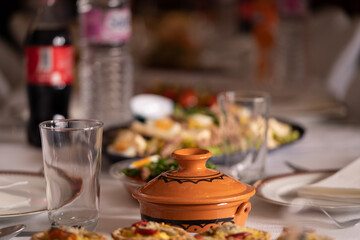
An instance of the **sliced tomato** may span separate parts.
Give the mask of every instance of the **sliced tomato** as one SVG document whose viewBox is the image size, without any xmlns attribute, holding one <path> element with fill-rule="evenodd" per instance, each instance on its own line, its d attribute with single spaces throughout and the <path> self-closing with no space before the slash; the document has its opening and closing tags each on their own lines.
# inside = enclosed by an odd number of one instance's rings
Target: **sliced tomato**
<svg viewBox="0 0 360 240">
<path fill-rule="evenodd" d="M 187 108 L 190 107 L 195 107 L 198 103 L 198 97 L 196 93 L 193 89 L 187 89 L 180 93 L 177 100 L 180 105 Z"/>
<path fill-rule="evenodd" d="M 247 232 L 241 232 L 243 233 L 239 233 L 231 235 L 226 237 L 226 239 L 241 240 L 247 237 L 248 236 L 252 235 L 251 233 Z"/>
<path fill-rule="evenodd" d="M 148 223 L 148 221 L 141 221 L 137 222 L 131 225 L 134 227 L 135 227 L 135 233 L 137 233 L 143 235 L 153 235 L 157 233 L 158 231 L 157 229 L 153 229 L 141 228 L 142 226 L 146 226 Z"/>
<path fill-rule="evenodd" d="M 142 235 L 153 235 L 157 233 L 159 231 L 156 229 L 152 229 L 140 228 L 136 228 L 135 231 L 135 233 L 138 233 Z"/>
<path fill-rule="evenodd" d="M 75 234 L 71 233 L 69 233 L 61 229 L 55 228 L 51 228 L 48 233 L 50 238 L 50 239 L 67 240 L 76 240 L 77 238 L 77 236 Z"/>
<path fill-rule="evenodd" d="M 145 226 L 148 224 L 148 221 L 140 221 L 135 223 L 134 224 L 133 222 L 132 227 Z"/>
</svg>

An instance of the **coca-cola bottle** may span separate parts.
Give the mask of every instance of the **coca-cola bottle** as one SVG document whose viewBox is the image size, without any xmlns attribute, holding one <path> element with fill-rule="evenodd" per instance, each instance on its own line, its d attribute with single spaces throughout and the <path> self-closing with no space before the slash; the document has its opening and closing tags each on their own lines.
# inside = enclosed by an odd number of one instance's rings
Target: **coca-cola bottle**
<svg viewBox="0 0 360 240">
<path fill-rule="evenodd" d="M 25 43 L 26 75 L 27 88 L 30 116 L 27 127 L 27 134 L 29 143 L 35 146 L 41 146 L 41 142 L 38 124 L 43 121 L 58 118 L 68 118 L 68 111 L 70 98 L 71 86 L 73 79 L 74 66 L 73 51 L 68 21 L 69 15 L 64 7 L 62 0 L 41 0 L 41 5 L 33 22 L 28 31 Z"/>
</svg>

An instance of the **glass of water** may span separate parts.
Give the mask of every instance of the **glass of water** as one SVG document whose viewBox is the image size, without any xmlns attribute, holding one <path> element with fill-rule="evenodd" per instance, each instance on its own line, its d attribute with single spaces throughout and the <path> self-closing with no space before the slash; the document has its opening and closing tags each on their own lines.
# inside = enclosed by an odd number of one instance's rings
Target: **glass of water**
<svg viewBox="0 0 360 240">
<path fill-rule="evenodd" d="M 46 184 L 46 190 L 48 210 L 48 216 L 51 224 L 56 226 L 60 225 L 82 227 L 89 230 L 94 230 L 97 224 L 99 209 L 99 196 L 100 192 L 99 181 L 99 175 L 101 163 L 102 136 L 103 134 L 103 123 L 96 120 L 79 119 L 79 120 L 64 119 L 62 120 L 52 120 L 43 122 L 39 125 L 41 134 L 44 169 Z"/>
</svg>

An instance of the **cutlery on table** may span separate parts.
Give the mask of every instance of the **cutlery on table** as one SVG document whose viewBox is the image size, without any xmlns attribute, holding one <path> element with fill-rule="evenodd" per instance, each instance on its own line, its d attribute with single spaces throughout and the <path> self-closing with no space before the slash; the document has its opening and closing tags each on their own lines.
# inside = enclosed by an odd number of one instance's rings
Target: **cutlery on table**
<svg viewBox="0 0 360 240">
<path fill-rule="evenodd" d="M 16 225 L 3 228 L 0 229 L 0 240 L 7 240 L 12 238 L 19 234 L 20 232 L 24 230 L 26 226 L 23 224 L 19 224 L 21 225 Z"/>
<path fill-rule="evenodd" d="M 302 210 L 307 207 L 311 207 L 315 209 L 321 210 L 327 217 L 331 219 L 338 228 L 345 228 L 352 227 L 360 223 L 360 218 L 351 219 L 351 220 L 340 221 L 338 220 L 325 209 L 322 205 L 324 203 L 318 202 L 309 202 L 309 200 L 314 201 L 322 201 L 321 199 L 301 198 L 296 198 L 292 201 L 291 210 L 293 212 L 298 212 Z M 342 201 L 326 199 L 327 200 L 323 200 L 327 202 L 338 203 L 343 203 Z M 357 202 L 351 202 L 354 204 L 360 204 Z"/>
<path fill-rule="evenodd" d="M 324 209 L 321 207 L 319 207 L 320 210 L 334 222 L 337 227 L 342 228 L 346 228 L 351 227 L 356 225 L 360 222 L 360 218 L 353 219 L 345 221 L 340 221 L 336 219 Z"/>
</svg>

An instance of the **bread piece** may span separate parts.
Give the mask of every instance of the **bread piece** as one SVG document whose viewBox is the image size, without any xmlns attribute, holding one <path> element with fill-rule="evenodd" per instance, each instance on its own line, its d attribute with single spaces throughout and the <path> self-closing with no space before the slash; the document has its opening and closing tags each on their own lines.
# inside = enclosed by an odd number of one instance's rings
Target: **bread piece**
<svg viewBox="0 0 360 240">
<path fill-rule="evenodd" d="M 322 235 L 318 235 L 314 230 L 306 230 L 290 227 L 292 228 L 286 227 L 284 227 L 282 232 L 280 236 L 276 239 L 279 240 L 332 240 L 334 239 L 327 236 Z"/>
<path fill-rule="evenodd" d="M 119 228 L 115 230 L 110 234 L 114 240 L 157 240 L 163 239 L 170 240 L 188 240 L 192 239 L 191 235 L 183 229 L 178 227 L 171 226 L 167 224 L 162 223 L 142 221 L 134 224 L 130 227 L 124 228 Z"/>
<path fill-rule="evenodd" d="M 34 234 L 31 238 L 31 240 L 84 240 L 109 240 L 109 239 L 101 234 L 85 230 L 86 229 L 61 226 L 60 227 L 52 228 L 48 230 L 44 231 Z"/>
<path fill-rule="evenodd" d="M 212 240 L 216 239 L 221 240 L 241 240 L 239 239 L 246 240 L 270 240 L 271 236 L 272 235 L 268 232 L 261 230 L 251 228 L 247 227 L 237 226 L 239 225 L 231 224 L 228 223 L 223 225 L 219 225 L 215 228 L 206 231 L 195 235 L 194 237 L 199 240 Z"/>
</svg>

